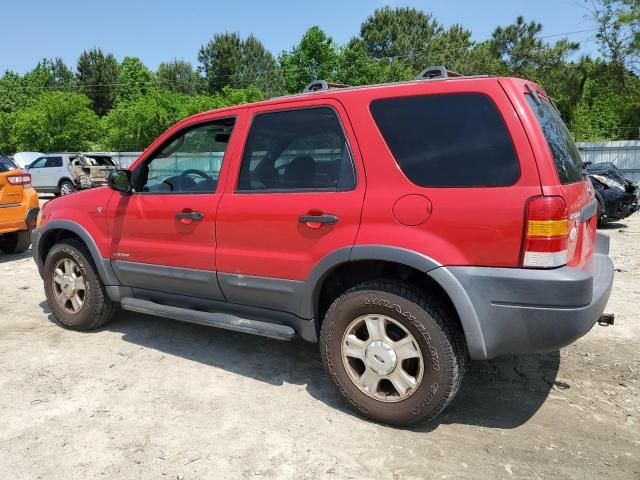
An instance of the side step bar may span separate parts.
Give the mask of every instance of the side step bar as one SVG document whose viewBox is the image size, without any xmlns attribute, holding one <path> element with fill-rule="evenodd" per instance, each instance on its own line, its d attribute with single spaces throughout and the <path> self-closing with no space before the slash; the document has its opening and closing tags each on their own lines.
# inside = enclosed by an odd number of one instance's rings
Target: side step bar
<svg viewBox="0 0 640 480">
<path fill-rule="evenodd" d="M 290 340 L 295 337 L 295 330 L 288 326 L 263 322 L 241 318 L 236 316 L 222 313 L 212 313 L 164 305 L 150 301 L 126 297 L 121 300 L 121 308 L 128 311 L 168 318 L 184 322 L 193 323 L 262 336 L 279 340 Z"/>
</svg>

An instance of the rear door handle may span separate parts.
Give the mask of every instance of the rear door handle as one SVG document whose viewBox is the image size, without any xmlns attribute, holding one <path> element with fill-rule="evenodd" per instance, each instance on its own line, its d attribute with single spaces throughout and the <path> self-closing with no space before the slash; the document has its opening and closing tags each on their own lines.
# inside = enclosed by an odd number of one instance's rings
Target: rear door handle
<svg viewBox="0 0 640 480">
<path fill-rule="evenodd" d="M 204 214 L 200 212 L 196 211 L 182 211 L 184 212 L 179 212 L 175 214 L 175 218 L 181 221 L 181 222 L 189 224 L 193 221 L 200 221 L 204 218 Z"/>
<path fill-rule="evenodd" d="M 337 223 L 339 219 L 336 215 L 328 214 L 323 214 L 319 215 L 303 215 L 299 217 L 299 223 L 310 223 L 329 224 L 333 224 Z"/>
</svg>

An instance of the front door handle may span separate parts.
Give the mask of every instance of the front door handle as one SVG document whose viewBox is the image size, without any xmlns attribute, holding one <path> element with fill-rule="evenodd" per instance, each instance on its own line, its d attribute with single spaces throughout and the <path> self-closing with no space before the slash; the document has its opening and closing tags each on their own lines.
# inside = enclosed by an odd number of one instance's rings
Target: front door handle
<svg viewBox="0 0 640 480">
<path fill-rule="evenodd" d="M 322 214 L 318 215 L 303 215 L 299 217 L 299 222 L 307 224 L 309 223 L 314 224 L 333 224 L 337 223 L 339 219 L 336 215 L 328 214 Z"/>
<path fill-rule="evenodd" d="M 190 225 L 194 221 L 199 221 L 203 220 L 204 216 L 201 212 L 195 211 L 190 211 L 186 210 L 186 211 L 179 212 L 175 214 L 175 218 L 179 220 L 184 224 Z"/>
</svg>

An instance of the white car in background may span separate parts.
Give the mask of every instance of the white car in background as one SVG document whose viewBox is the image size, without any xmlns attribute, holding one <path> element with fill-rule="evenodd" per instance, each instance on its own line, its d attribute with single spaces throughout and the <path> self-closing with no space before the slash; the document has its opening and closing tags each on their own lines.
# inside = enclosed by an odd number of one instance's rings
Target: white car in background
<svg viewBox="0 0 640 480">
<path fill-rule="evenodd" d="M 12 157 L 14 161 L 19 167 L 23 169 L 37 159 L 43 156 L 43 154 L 39 152 L 16 152 Z"/>
<path fill-rule="evenodd" d="M 52 193 L 56 195 L 66 195 L 80 189 L 90 188 L 102 185 L 106 185 L 109 172 L 117 168 L 117 164 L 107 155 L 71 153 L 50 153 L 42 155 L 25 168 L 31 176 L 33 188 L 39 193 Z"/>
</svg>

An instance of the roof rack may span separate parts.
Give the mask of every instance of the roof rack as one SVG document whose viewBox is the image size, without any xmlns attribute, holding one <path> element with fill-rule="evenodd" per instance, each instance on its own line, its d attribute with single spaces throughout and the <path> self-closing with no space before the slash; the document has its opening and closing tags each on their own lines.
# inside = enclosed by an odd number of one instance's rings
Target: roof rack
<svg viewBox="0 0 640 480">
<path fill-rule="evenodd" d="M 314 80 L 307 85 L 303 91 L 305 93 L 334 89 L 347 88 L 351 86 L 349 85 L 337 83 L 329 83 L 324 80 Z"/>
<path fill-rule="evenodd" d="M 432 66 L 424 69 L 417 75 L 416 80 L 421 80 L 440 79 L 456 77 L 462 77 L 463 75 L 459 73 L 453 71 L 449 71 L 443 66 Z"/>
</svg>

